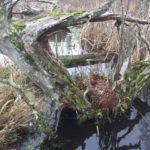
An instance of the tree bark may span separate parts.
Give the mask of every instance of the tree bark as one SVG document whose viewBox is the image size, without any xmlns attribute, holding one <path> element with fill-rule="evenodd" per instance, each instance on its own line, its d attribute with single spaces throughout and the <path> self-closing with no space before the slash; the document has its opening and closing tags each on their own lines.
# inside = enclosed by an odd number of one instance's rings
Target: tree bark
<svg viewBox="0 0 150 150">
<path fill-rule="evenodd" d="M 105 63 L 110 62 L 110 61 L 113 57 L 114 56 L 115 58 L 116 54 L 114 53 L 107 53 L 109 54 L 103 53 L 100 54 L 96 53 L 89 53 L 91 54 L 75 55 L 71 56 L 67 55 L 65 56 L 59 56 L 59 58 L 61 61 L 65 66 L 66 67 L 68 68 L 80 66 L 85 66 L 91 64 L 89 65 L 100 63 Z"/>
</svg>

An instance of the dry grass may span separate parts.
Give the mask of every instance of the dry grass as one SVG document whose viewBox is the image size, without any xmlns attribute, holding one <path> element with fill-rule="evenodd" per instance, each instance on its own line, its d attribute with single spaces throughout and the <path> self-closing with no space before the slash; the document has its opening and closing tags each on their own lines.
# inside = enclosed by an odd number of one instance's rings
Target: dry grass
<svg viewBox="0 0 150 150">
<path fill-rule="evenodd" d="M 86 51 L 91 52 L 96 50 L 97 51 L 106 51 L 104 50 L 111 51 L 116 51 L 119 47 L 119 36 L 117 32 L 115 27 L 114 26 L 114 22 L 106 22 L 104 23 L 90 23 L 86 25 L 84 25 L 82 29 L 82 33 L 81 37 L 82 37 L 81 43 L 82 45 L 83 51 Z"/>
<path fill-rule="evenodd" d="M 29 110 L 26 105 L 21 103 L 16 103 L 18 104 L 13 105 L 10 110 L 2 114 L 0 117 L 1 122 L 0 123 L 0 145 L 8 145 L 16 142 L 24 138 L 23 132 L 24 134 L 26 130 L 27 131 L 28 124 L 27 124 L 31 118 L 31 115 Z"/>
<path fill-rule="evenodd" d="M 107 82 L 107 79 L 103 77 L 96 74 L 94 74 L 91 76 L 91 80 L 90 80 L 92 87 L 89 92 L 90 96 L 90 99 L 93 106 L 94 107 L 98 109 L 100 109 L 103 111 L 101 112 L 111 111 L 117 106 L 119 101 L 117 100 L 119 100 L 117 95 L 115 91 L 112 90 L 109 86 Z"/>
<path fill-rule="evenodd" d="M 14 143 L 18 142 L 23 139 L 27 135 L 29 127 L 29 121 L 33 121 L 31 120 L 34 119 L 33 114 L 31 110 L 27 104 L 21 99 L 20 95 L 16 90 L 9 86 L 8 85 L 0 84 L 0 149 L 7 149 L 7 146 Z M 41 104 L 42 103 L 44 98 L 43 93 L 36 85 L 31 82 L 29 78 L 25 76 L 25 74 L 14 66 L 8 66 L 7 68 L 3 67 L 4 68 L 0 68 L 0 78 L 9 79 L 10 73 L 13 78 L 13 80 L 17 85 L 21 85 L 21 87 L 24 91 L 26 95 L 31 101 L 34 100 L 34 105 L 39 109 L 40 109 L 40 107 L 42 112 Z"/>
<path fill-rule="evenodd" d="M 32 114 L 30 110 L 26 104 L 22 101 L 20 100 L 16 102 L 15 101 L 15 94 L 14 90 L 10 87 L 9 86 L 5 86 L 1 89 L 0 98 L 0 149 L 2 149 L 7 146 L 16 142 L 23 139 L 25 135 L 23 135 L 27 130 L 28 124 L 29 122 L 32 118 Z"/>
<path fill-rule="evenodd" d="M 82 40 L 81 41 L 83 50 L 86 51 L 90 52 L 95 51 L 107 51 L 107 52 L 111 51 L 115 51 L 117 52 L 120 48 L 120 38 L 121 34 L 114 25 L 115 23 L 115 21 L 107 21 L 109 22 L 97 23 L 91 23 L 83 25 L 83 27 L 81 33 L 82 33 L 81 36 Z M 125 14 L 129 14 L 136 17 L 144 18 L 148 20 L 149 20 L 150 17 L 148 12 L 148 14 L 144 14 L 142 8 L 144 7 L 141 2 L 142 1 L 136 0 L 130 1 L 129 5 L 128 6 L 127 0 L 125 2 L 124 10 L 125 8 Z M 132 60 L 136 61 L 139 60 L 144 59 L 149 56 L 147 49 L 143 43 L 143 42 L 140 41 L 138 39 L 134 50 L 135 51 L 133 55 Z M 125 35 L 124 38 L 125 48 L 127 48 L 129 43 L 128 36 L 129 31 L 130 23 L 128 23 L 128 26 L 125 26 L 124 31 Z M 144 34 L 146 38 L 149 42 L 150 36 L 150 30 L 148 26 L 141 26 L 141 30 L 143 36 Z M 117 1 L 113 8 L 112 7 L 112 11 L 121 13 L 121 4 Z"/>
<path fill-rule="evenodd" d="M 106 0 L 85 0 L 87 1 L 83 0 L 61 0 L 58 2 L 57 9 L 58 10 L 62 12 L 69 12 L 76 11 L 85 10 L 89 10 L 94 9 L 100 6 L 101 3 L 105 1 Z"/>
</svg>

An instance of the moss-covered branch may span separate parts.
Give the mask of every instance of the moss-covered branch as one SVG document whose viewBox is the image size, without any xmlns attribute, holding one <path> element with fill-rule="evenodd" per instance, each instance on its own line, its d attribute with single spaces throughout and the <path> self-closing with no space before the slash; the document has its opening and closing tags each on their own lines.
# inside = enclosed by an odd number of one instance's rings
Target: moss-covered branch
<svg viewBox="0 0 150 150">
<path fill-rule="evenodd" d="M 131 65 L 130 70 L 126 73 L 124 81 L 119 85 L 117 89 L 121 100 L 121 106 L 123 106 L 125 110 L 126 109 L 127 109 L 134 97 L 135 98 L 140 93 L 141 89 L 145 86 L 148 81 L 149 83 L 150 77 L 150 70 L 148 71 L 147 71 L 150 65 L 150 62 L 148 61 L 139 61 Z"/>
<path fill-rule="evenodd" d="M 80 66 L 84 66 L 89 65 L 89 61 L 90 63 L 91 64 L 102 63 L 106 62 L 105 63 L 110 61 L 111 60 L 114 55 L 115 57 L 115 53 L 103 54 L 105 53 L 100 54 L 96 53 L 93 53 L 89 54 L 85 54 L 79 55 L 67 56 L 69 55 L 64 56 L 60 56 L 59 58 L 66 67 L 68 68 Z"/>
</svg>

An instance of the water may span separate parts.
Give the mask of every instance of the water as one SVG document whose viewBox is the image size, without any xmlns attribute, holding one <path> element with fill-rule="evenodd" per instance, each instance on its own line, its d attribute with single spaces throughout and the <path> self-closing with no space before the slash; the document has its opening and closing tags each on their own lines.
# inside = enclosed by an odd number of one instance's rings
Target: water
<svg viewBox="0 0 150 150">
<path fill-rule="evenodd" d="M 65 30 L 61 30 L 57 32 L 52 33 L 49 37 L 50 37 L 49 40 L 49 45 L 51 49 L 56 56 L 69 55 L 79 55 L 83 54 L 83 51 L 81 47 L 80 34 L 80 32 L 78 28 L 73 28 L 75 29 Z"/>
<path fill-rule="evenodd" d="M 97 135 L 96 126 L 94 122 L 90 122 L 83 124 L 82 125 L 77 123 L 75 114 L 72 110 L 66 109 L 63 111 L 60 122 L 58 130 L 58 136 L 59 142 L 54 144 L 57 144 L 61 143 L 61 148 L 57 147 L 53 149 L 51 146 L 53 145 L 47 145 L 49 146 L 45 149 L 52 150 L 149 150 L 150 148 L 150 105 L 147 104 L 150 100 L 150 91 L 148 91 L 148 96 L 144 98 L 142 95 L 139 97 L 143 97 L 144 101 L 138 98 L 135 99 L 127 113 L 120 117 L 119 117 L 111 122 L 113 123 L 106 122 L 101 125 L 99 129 L 100 130 L 100 134 L 99 136 Z"/>
</svg>

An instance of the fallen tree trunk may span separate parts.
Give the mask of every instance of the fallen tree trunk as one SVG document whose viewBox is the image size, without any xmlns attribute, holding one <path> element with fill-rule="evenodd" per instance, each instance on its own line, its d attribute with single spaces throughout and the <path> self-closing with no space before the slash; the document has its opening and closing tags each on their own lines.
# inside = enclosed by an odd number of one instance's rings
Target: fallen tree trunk
<svg viewBox="0 0 150 150">
<path fill-rule="evenodd" d="M 27 77 L 37 86 L 42 90 L 45 95 L 47 99 L 45 101 L 41 101 L 40 105 L 44 107 L 41 111 L 37 109 L 37 113 L 36 117 L 38 117 L 38 122 L 41 127 L 42 131 L 49 136 L 49 130 L 53 130 L 56 122 L 58 119 L 58 115 L 61 111 L 63 107 L 70 107 L 76 110 L 78 118 L 82 118 L 84 116 L 88 116 L 89 113 L 93 112 L 93 110 L 88 108 L 87 102 L 84 100 L 83 95 L 69 75 L 66 69 L 62 63 L 54 57 L 52 53 L 47 50 L 46 47 L 41 46 L 41 38 L 43 41 L 43 35 L 45 35 L 45 30 L 47 38 L 47 30 L 50 34 L 50 31 L 56 30 L 60 27 L 67 26 L 73 25 L 75 23 L 74 21 L 80 22 L 84 23 L 89 21 L 91 14 L 95 17 L 102 14 L 106 12 L 114 1 L 115 0 L 111 0 L 101 8 L 88 14 L 89 15 L 85 14 L 78 17 L 74 16 L 70 18 L 68 17 L 59 23 L 63 25 L 57 27 L 58 21 L 49 22 L 44 24 L 39 21 L 39 27 L 35 22 L 29 26 L 24 30 L 22 39 L 24 44 L 20 48 L 21 41 L 16 30 L 10 28 L 7 18 L 8 14 L 6 7 L 8 3 L 5 3 L 5 1 L 1 1 L 0 4 L 0 47 L 1 52 L 6 55 L 16 64 L 18 68 L 22 70 Z M 46 38 L 44 37 L 45 40 L 49 40 Z M 84 20 L 86 21 L 82 22 L 82 19 Z"/>
<path fill-rule="evenodd" d="M 89 65 L 100 63 L 105 63 L 110 62 L 110 60 L 114 57 L 112 56 L 116 56 L 117 57 L 115 53 L 110 53 L 106 54 L 104 53 L 100 54 L 94 53 L 92 53 L 90 54 L 75 55 L 71 56 L 68 55 L 64 56 L 60 56 L 59 58 L 61 61 L 65 66 L 66 67 L 68 68 L 80 66 L 85 66 L 91 64 Z"/>
</svg>

